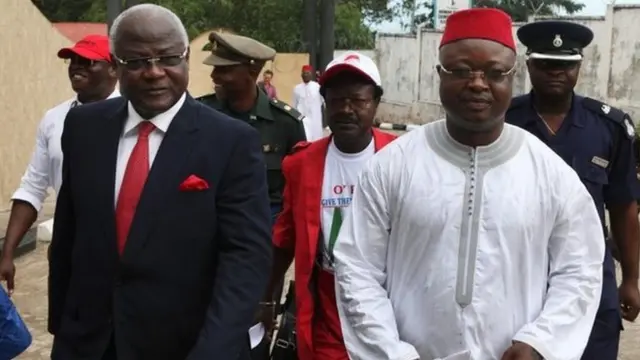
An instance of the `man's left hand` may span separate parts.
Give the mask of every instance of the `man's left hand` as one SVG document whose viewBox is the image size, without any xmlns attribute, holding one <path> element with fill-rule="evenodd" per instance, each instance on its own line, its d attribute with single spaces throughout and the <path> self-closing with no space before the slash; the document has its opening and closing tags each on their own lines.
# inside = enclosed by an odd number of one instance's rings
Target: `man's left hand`
<svg viewBox="0 0 640 360">
<path fill-rule="evenodd" d="M 516 341 L 502 356 L 501 360 L 542 360 L 542 358 L 538 352 L 533 348 L 529 345 L 525 343 Z"/>
<path fill-rule="evenodd" d="M 638 281 L 629 280 L 627 281 L 623 281 L 619 289 L 619 294 L 621 310 L 623 319 L 632 322 L 636 319 L 640 311 L 640 291 L 638 285 Z"/>
</svg>

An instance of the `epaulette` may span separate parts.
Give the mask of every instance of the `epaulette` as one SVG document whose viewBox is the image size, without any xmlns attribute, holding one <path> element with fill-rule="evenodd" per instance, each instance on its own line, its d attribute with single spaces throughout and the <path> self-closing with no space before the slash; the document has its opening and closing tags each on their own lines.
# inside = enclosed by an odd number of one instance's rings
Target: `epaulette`
<svg viewBox="0 0 640 360">
<path fill-rule="evenodd" d="M 622 110 L 608 105 L 596 99 L 585 97 L 582 102 L 585 108 L 597 115 L 607 118 L 623 128 L 625 134 L 632 140 L 635 136 L 635 129 L 632 121 L 629 115 Z"/>
<path fill-rule="evenodd" d="M 294 145 L 292 149 L 292 153 L 294 153 L 306 148 L 311 145 L 311 142 L 307 141 L 300 141 Z"/>
<path fill-rule="evenodd" d="M 518 96 L 512 99 L 509 107 L 508 111 L 518 108 L 528 103 L 530 98 L 528 94 Z"/>
<path fill-rule="evenodd" d="M 298 121 L 302 121 L 303 120 L 305 116 L 298 111 L 296 109 L 285 103 L 276 99 L 270 99 L 270 104 L 276 108 L 286 113 Z"/>
</svg>

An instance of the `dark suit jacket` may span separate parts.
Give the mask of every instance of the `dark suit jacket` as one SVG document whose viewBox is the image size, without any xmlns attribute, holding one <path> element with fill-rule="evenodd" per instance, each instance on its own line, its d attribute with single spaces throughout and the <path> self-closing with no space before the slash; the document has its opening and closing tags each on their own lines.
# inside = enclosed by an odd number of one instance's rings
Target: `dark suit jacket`
<svg viewBox="0 0 640 360">
<path fill-rule="evenodd" d="M 248 329 L 268 280 L 271 260 L 270 210 L 260 135 L 250 126 L 211 109 L 187 96 L 187 100 L 170 125 L 156 156 L 142 194 L 122 258 L 118 255 L 116 246 L 114 184 L 119 139 L 127 114 L 126 100 L 119 98 L 73 108 L 68 114 L 62 138 L 63 162 L 63 182 L 57 202 L 51 251 L 49 283 L 49 331 L 55 336 L 52 360 L 99 360 L 113 333 L 119 360 L 237 360 L 240 352 L 246 350 Z M 188 192 L 179 190 L 180 184 L 192 174 L 208 181 L 209 190 Z"/>
</svg>

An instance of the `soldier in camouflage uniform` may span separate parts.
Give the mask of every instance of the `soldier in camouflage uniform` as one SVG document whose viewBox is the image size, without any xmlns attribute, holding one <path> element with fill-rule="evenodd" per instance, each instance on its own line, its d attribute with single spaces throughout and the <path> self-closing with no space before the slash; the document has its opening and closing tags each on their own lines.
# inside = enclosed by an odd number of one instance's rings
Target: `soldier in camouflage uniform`
<svg viewBox="0 0 640 360">
<path fill-rule="evenodd" d="M 230 116 L 249 123 L 259 131 L 262 137 L 263 151 L 267 168 L 267 175 L 272 212 L 274 219 L 281 209 L 284 180 L 281 170 L 282 160 L 298 142 L 306 140 L 301 114 L 293 108 L 279 100 L 269 98 L 255 83 L 266 61 L 273 60 L 276 54 L 275 50 L 253 39 L 233 34 L 213 32 L 209 38 L 212 53 L 204 60 L 204 64 L 214 66 L 211 76 L 215 84 L 215 93 L 197 98 L 203 103 Z"/>
</svg>

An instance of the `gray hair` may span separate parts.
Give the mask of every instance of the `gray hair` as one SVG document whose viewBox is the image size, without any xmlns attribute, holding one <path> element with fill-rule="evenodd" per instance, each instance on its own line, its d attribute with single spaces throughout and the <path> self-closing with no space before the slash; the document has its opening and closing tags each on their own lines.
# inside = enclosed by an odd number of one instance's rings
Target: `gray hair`
<svg viewBox="0 0 640 360">
<path fill-rule="evenodd" d="M 135 20 L 144 18 L 149 19 L 149 18 L 156 19 L 168 22 L 172 28 L 178 32 L 184 45 L 185 49 L 189 47 L 189 40 L 187 32 L 180 18 L 172 11 L 164 7 L 158 5 L 145 3 L 145 4 L 136 5 L 129 8 L 122 12 L 113 22 L 109 34 L 109 41 L 110 51 L 115 54 L 115 47 L 120 25 L 123 20 L 131 17 Z"/>
</svg>

